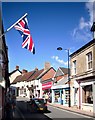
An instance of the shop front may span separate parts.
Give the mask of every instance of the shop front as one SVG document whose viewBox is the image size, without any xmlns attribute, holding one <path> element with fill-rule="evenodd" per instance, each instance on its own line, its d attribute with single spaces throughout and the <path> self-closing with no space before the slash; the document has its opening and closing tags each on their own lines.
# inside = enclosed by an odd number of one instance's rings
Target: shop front
<svg viewBox="0 0 95 120">
<path fill-rule="evenodd" d="M 55 97 L 55 101 L 53 102 L 63 104 L 62 101 L 62 99 L 63 89 L 55 89 L 54 92 Z"/>
<path fill-rule="evenodd" d="M 52 86 L 51 90 L 52 88 L 52 103 L 56 103 L 61 104 L 65 106 L 68 106 L 69 96 L 68 92 L 69 94 L 69 89 L 68 85 L 59 85 L 55 86 Z"/>
<path fill-rule="evenodd" d="M 49 99 L 51 96 L 51 92 L 52 82 L 50 81 L 51 82 L 42 83 L 42 92 L 43 96 L 42 94 L 43 98 L 46 93 L 48 96 Z"/>
<path fill-rule="evenodd" d="M 46 90 L 51 88 L 52 86 L 52 82 L 45 82 L 47 83 L 42 83 L 42 90 Z"/>
</svg>

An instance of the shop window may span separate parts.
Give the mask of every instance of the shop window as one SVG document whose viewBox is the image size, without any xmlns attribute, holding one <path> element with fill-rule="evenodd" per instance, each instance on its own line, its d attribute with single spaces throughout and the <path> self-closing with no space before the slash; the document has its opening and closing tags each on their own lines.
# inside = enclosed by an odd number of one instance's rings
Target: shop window
<svg viewBox="0 0 95 120">
<path fill-rule="evenodd" d="M 68 104 L 69 102 L 69 90 L 65 90 L 65 104 Z"/>
<path fill-rule="evenodd" d="M 24 90 L 22 89 L 20 89 L 20 95 L 24 93 Z"/>
<path fill-rule="evenodd" d="M 58 98 L 60 97 L 60 91 L 55 91 L 55 102 L 58 102 Z"/>
<path fill-rule="evenodd" d="M 86 103 L 93 104 L 93 96 L 92 89 L 92 85 L 86 85 L 88 86 L 83 86 L 82 89 L 82 103 Z"/>
</svg>

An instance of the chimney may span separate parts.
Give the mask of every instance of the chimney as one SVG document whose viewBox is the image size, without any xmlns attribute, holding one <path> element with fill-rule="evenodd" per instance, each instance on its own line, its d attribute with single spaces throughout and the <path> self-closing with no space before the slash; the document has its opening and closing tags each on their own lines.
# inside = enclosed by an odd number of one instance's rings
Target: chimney
<svg viewBox="0 0 95 120">
<path fill-rule="evenodd" d="M 16 66 L 15 69 L 18 70 L 19 68 L 19 66 Z"/>
<path fill-rule="evenodd" d="M 45 62 L 44 70 L 48 70 L 51 66 L 49 62 Z"/>
<path fill-rule="evenodd" d="M 23 75 L 28 72 L 27 70 L 23 69 L 22 71 L 22 75 Z"/>
<path fill-rule="evenodd" d="M 93 32 L 93 39 L 95 39 L 95 22 L 93 22 L 93 24 L 91 28 L 91 32 Z"/>
<path fill-rule="evenodd" d="M 35 71 L 38 71 L 38 69 L 39 68 L 35 67 Z"/>
</svg>

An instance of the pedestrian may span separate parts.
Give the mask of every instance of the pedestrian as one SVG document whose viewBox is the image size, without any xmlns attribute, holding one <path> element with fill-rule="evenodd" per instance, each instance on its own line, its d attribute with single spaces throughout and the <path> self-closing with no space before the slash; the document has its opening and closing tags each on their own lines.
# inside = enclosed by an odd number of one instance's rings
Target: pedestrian
<svg viewBox="0 0 95 120">
<path fill-rule="evenodd" d="M 30 95 L 30 101 L 32 99 L 32 95 Z"/>
<path fill-rule="evenodd" d="M 12 96 L 12 105 L 13 117 L 14 117 L 16 106 L 16 97 L 14 93 Z"/>
<path fill-rule="evenodd" d="M 61 97 L 59 95 L 58 99 L 58 103 L 61 103 Z"/>
<path fill-rule="evenodd" d="M 64 94 L 62 94 L 62 106 L 64 103 Z"/>
<path fill-rule="evenodd" d="M 47 104 L 48 98 L 48 94 L 46 92 L 45 96 L 45 100 Z"/>
</svg>

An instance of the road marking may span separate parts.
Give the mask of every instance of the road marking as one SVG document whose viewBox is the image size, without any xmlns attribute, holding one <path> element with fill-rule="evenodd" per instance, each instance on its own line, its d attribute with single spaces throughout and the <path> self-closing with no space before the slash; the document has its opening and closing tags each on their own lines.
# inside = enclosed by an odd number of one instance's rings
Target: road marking
<svg viewBox="0 0 95 120">
<path fill-rule="evenodd" d="M 64 111 L 75 114 L 76 115 L 77 115 L 88 118 L 94 118 L 89 116 L 88 116 L 80 114 L 81 113 L 76 113 L 72 111 L 64 110 L 60 108 L 58 108 L 54 106 L 48 106 L 51 107 Z"/>
</svg>

